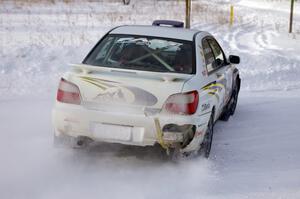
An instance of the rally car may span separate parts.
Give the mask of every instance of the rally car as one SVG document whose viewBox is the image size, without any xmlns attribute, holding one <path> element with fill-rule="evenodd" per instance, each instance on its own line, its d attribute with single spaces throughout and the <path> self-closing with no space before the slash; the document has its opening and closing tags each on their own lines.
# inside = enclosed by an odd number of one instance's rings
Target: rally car
<svg viewBox="0 0 300 199">
<path fill-rule="evenodd" d="M 235 65 L 240 63 L 240 57 L 233 55 L 226 57 L 220 45 L 212 35 L 203 31 L 183 28 L 183 22 L 160 20 L 148 26 L 137 25 L 121 26 L 112 29 L 102 38 L 88 54 L 81 64 L 73 64 L 68 72 L 61 77 L 53 110 L 52 117 L 55 133 L 55 140 L 70 138 L 76 146 L 84 146 L 91 141 L 117 143 L 129 145 L 146 146 L 158 144 L 168 151 L 176 151 L 181 154 L 199 154 L 209 158 L 212 143 L 214 123 L 219 119 L 227 121 L 235 112 L 241 83 L 239 72 Z"/>
</svg>

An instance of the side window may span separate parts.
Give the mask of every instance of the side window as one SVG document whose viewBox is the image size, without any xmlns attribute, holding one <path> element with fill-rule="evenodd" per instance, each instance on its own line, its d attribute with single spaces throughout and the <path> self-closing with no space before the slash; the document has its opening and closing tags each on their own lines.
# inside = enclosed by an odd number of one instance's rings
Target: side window
<svg viewBox="0 0 300 199">
<path fill-rule="evenodd" d="M 226 61 L 222 50 L 218 43 L 214 39 L 210 38 L 209 37 L 208 42 L 209 44 L 212 49 L 215 59 L 215 63 L 213 65 L 214 68 L 216 68 L 220 67 L 224 65 Z"/>
<path fill-rule="evenodd" d="M 115 39 L 112 37 L 107 36 L 102 42 L 99 46 L 98 48 L 100 49 L 98 54 L 97 55 L 95 59 L 97 60 L 102 59 L 106 56 L 112 44 L 112 41 Z"/>
<path fill-rule="evenodd" d="M 214 65 L 215 60 L 213 52 L 207 40 L 208 39 L 204 39 L 202 42 L 203 51 L 206 65 L 208 73 L 214 70 L 213 63 Z"/>
</svg>

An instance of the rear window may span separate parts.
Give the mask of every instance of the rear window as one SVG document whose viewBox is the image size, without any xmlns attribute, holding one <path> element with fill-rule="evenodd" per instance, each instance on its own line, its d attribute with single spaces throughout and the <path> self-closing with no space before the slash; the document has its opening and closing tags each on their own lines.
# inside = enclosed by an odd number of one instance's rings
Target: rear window
<svg viewBox="0 0 300 199">
<path fill-rule="evenodd" d="M 144 36 L 130 35 L 118 35 L 110 34 L 100 41 L 94 49 L 89 54 L 83 62 L 85 64 L 104 67 L 149 71 L 158 72 L 166 72 L 190 74 L 195 74 L 195 67 L 193 53 L 193 42 L 180 40 Z"/>
</svg>

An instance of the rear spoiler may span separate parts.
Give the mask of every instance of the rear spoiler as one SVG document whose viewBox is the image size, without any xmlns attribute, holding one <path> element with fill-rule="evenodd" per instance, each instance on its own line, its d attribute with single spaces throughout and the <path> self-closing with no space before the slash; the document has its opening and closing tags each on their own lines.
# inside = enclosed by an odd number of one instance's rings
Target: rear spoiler
<svg viewBox="0 0 300 199">
<path fill-rule="evenodd" d="M 180 21 L 166 20 L 155 20 L 154 22 L 153 20 L 152 26 L 159 26 L 164 25 L 171 26 L 177 28 L 182 28 L 184 27 L 184 23 Z"/>
<path fill-rule="evenodd" d="M 90 74 L 94 72 L 113 73 L 111 72 L 116 73 L 132 75 L 136 75 L 148 78 L 157 79 L 164 80 L 162 81 L 169 82 L 179 80 L 185 81 L 188 80 L 194 76 L 191 74 L 170 73 L 160 73 L 147 71 L 133 70 L 124 69 L 116 68 L 112 68 L 97 66 L 88 65 L 84 64 L 69 64 L 75 71 L 80 72 L 86 74 Z"/>
</svg>

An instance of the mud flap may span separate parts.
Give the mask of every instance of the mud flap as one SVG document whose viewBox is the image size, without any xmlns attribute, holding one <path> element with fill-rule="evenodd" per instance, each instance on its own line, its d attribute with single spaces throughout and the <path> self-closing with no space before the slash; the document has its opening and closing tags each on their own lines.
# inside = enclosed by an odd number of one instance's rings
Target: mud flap
<svg viewBox="0 0 300 199">
<path fill-rule="evenodd" d="M 161 126 L 158 118 L 154 118 L 154 121 L 156 129 L 156 134 L 158 142 L 162 148 L 166 150 L 167 155 L 171 154 L 170 153 L 169 147 L 168 144 L 165 143 L 163 139 L 163 134 Z"/>
</svg>

